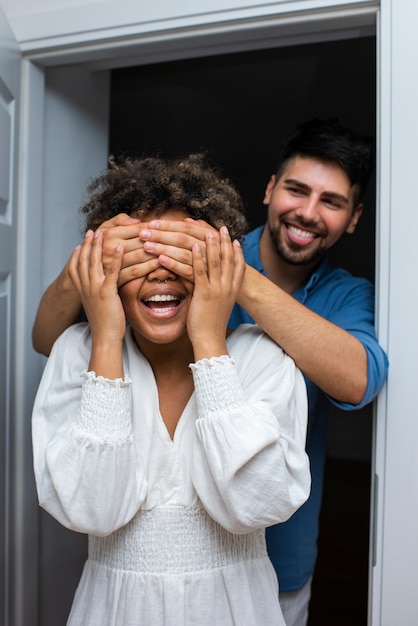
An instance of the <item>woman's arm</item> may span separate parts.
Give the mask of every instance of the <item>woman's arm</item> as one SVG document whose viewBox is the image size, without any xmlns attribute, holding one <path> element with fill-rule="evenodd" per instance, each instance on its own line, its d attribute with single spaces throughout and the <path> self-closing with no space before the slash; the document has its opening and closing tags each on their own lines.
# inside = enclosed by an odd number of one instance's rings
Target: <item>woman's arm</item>
<svg viewBox="0 0 418 626">
<path fill-rule="evenodd" d="M 84 373 L 80 384 L 81 370 L 74 369 L 74 351 L 80 350 L 80 343 L 76 342 L 74 346 L 68 343 L 68 331 L 55 346 L 45 371 L 35 405 L 33 420 L 35 467 L 40 504 L 64 525 L 77 531 L 100 535 L 108 534 L 131 519 L 145 496 L 146 483 L 139 467 L 133 438 L 130 389 L 130 380 L 125 380 L 123 361 L 123 341 L 126 329 L 125 313 L 118 292 L 118 277 L 124 249 L 119 243 L 105 273 L 102 261 L 103 233 L 88 231 L 81 246 L 74 251 L 68 264 L 68 273 L 89 319 L 88 348 Z"/>
<path fill-rule="evenodd" d="M 145 474 L 139 460 L 133 437 L 131 407 L 131 384 L 129 380 L 110 381 L 85 372 L 91 352 L 91 334 L 87 324 L 74 325 L 63 333 L 57 341 L 46 364 L 35 401 L 32 418 L 32 430 L 34 467 L 39 504 L 62 524 L 74 531 L 99 535 L 106 535 L 127 523 L 135 514 L 146 497 L 147 485 Z"/>
<path fill-rule="evenodd" d="M 199 414 L 196 425 L 197 435 L 192 464 L 192 478 L 196 490 L 208 513 L 230 532 L 244 533 L 285 521 L 308 499 L 310 487 L 309 461 L 305 451 L 307 416 L 307 404 L 306 389 L 302 375 L 288 356 L 255 326 L 237 329 L 230 337 L 230 349 L 233 359 L 229 357 L 200 361 L 193 366 L 193 371 Z"/>
<path fill-rule="evenodd" d="M 245 349 L 237 353 L 235 364 L 229 353 L 225 338 L 228 320 L 244 275 L 244 259 L 238 242 L 231 243 L 227 230 L 221 227 L 219 238 L 209 232 L 205 236 L 206 264 L 203 260 L 200 244 L 194 244 L 192 251 L 195 287 L 188 318 L 188 331 L 194 350 L 196 362 L 191 365 L 198 407 L 197 434 L 192 467 L 193 482 L 203 504 L 212 517 L 231 532 L 240 533 L 264 527 L 287 519 L 308 497 L 310 480 L 308 462 L 305 451 L 307 412 L 306 390 L 302 375 L 295 367 L 293 361 L 256 327 L 247 329 Z M 234 344 L 233 336 L 229 339 Z"/>
</svg>

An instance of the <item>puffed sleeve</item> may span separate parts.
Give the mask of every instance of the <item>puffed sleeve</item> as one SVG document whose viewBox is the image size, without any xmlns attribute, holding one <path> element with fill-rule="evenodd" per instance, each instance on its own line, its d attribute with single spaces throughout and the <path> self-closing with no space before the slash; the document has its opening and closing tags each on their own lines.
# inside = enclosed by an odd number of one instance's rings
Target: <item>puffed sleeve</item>
<svg viewBox="0 0 418 626">
<path fill-rule="evenodd" d="M 109 380 L 85 371 L 90 352 L 90 338 L 88 328 L 84 325 L 77 325 L 67 330 L 57 341 L 47 362 L 35 401 L 32 419 L 32 431 L 35 477 L 40 505 L 65 526 L 75 531 L 104 536 L 124 525 L 135 515 L 146 494 L 146 481 L 137 458 L 132 432 L 131 383 L 129 379 Z"/>
<path fill-rule="evenodd" d="M 235 332 L 237 337 L 230 347 L 231 356 L 204 359 L 191 365 L 198 405 L 197 434 L 192 464 L 193 483 L 203 505 L 211 516 L 230 532 L 242 533 L 286 521 L 308 498 L 310 490 L 309 461 L 305 451 L 307 419 L 307 399 L 305 382 L 301 373 L 289 357 L 256 326 L 245 326 Z"/>
</svg>

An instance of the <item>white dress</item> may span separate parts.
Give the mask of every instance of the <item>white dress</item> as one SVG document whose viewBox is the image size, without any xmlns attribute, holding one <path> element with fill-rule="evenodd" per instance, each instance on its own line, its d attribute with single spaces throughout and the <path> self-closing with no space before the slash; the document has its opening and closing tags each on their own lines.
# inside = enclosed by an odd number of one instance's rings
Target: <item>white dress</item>
<svg viewBox="0 0 418 626">
<path fill-rule="evenodd" d="M 266 554 L 264 527 L 286 520 L 308 498 L 310 486 L 309 462 L 305 452 L 307 409 L 305 382 L 292 360 L 256 326 L 241 326 L 228 339 L 229 356 L 201 360 L 191 366 L 195 388 L 171 439 L 159 412 L 157 388 L 152 370 L 128 331 L 124 348 L 125 380 L 111 381 L 87 371 L 91 347 L 88 325 L 80 324 L 69 328 L 57 341 L 47 363 L 34 405 L 33 420 L 34 466 L 40 505 L 66 527 L 89 535 L 89 553 L 67 623 L 72 626 L 274 626 L 284 625 L 278 601 L 278 586 L 275 572 Z"/>
</svg>

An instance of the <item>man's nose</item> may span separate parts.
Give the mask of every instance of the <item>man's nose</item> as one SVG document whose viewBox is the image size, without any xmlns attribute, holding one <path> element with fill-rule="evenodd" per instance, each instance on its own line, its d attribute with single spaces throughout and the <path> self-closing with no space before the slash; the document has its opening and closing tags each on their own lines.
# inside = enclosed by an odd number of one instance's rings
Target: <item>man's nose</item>
<svg viewBox="0 0 418 626">
<path fill-rule="evenodd" d="M 317 218 L 319 210 L 319 198 L 312 194 L 309 196 L 305 197 L 298 208 L 297 213 L 302 216 L 306 219 L 312 220 Z"/>
</svg>

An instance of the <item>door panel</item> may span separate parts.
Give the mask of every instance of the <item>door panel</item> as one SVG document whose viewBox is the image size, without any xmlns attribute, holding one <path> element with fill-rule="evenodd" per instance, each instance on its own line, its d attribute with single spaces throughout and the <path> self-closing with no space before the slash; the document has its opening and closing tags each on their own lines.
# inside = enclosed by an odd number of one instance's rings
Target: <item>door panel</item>
<svg viewBox="0 0 418 626">
<path fill-rule="evenodd" d="M 0 10 L 0 512 L 0 604 L 1 610 L 0 623 L 6 625 L 12 623 L 10 619 L 9 592 L 11 588 L 11 578 L 10 529 L 13 522 L 10 501 L 12 474 L 10 433 L 12 422 L 13 401 L 12 396 L 13 346 L 15 313 L 16 227 L 16 181 L 14 176 L 16 171 L 17 119 L 20 71 L 20 58 L 18 48 L 3 13 Z"/>
</svg>

